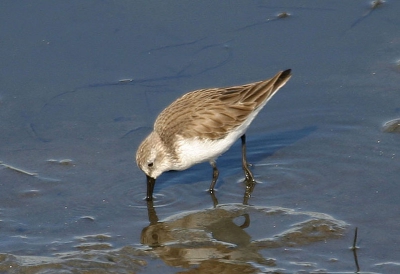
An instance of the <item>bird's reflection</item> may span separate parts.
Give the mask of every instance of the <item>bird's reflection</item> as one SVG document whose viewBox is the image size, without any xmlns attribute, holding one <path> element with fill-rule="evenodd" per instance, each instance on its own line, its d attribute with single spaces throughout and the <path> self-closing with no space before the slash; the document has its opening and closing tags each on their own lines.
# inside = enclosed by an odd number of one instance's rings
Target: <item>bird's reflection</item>
<svg viewBox="0 0 400 274">
<path fill-rule="evenodd" d="M 152 200 L 147 202 L 148 216 L 150 224 L 141 231 L 141 244 L 151 247 L 148 251 L 164 261 L 167 265 L 191 268 L 194 264 L 200 269 L 211 265 L 219 267 L 221 273 L 238 273 L 235 269 L 240 268 L 242 273 L 256 273 L 260 270 L 256 266 L 261 266 L 265 269 L 273 269 L 276 264 L 276 259 L 266 258 L 259 252 L 264 249 L 291 248 L 329 239 L 341 237 L 347 224 L 326 214 L 313 212 L 300 212 L 290 209 L 278 207 L 264 207 L 247 205 L 248 201 L 254 188 L 254 184 L 247 183 L 242 203 L 232 204 L 219 204 L 215 194 L 211 194 L 213 206 L 207 209 L 185 212 L 173 215 L 160 221 Z M 257 239 L 251 235 L 255 233 L 259 235 Z"/>
<path fill-rule="evenodd" d="M 233 214 L 221 209 L 217 209 L 218 204 L 218 200 L 214 192 L 211 192 L 210 195 L 212 199 L 214 209 L 206 213 L 203 211 L 195 212 L 181 219 L 181 222 L 160 222 L 154 206 L 153 201 L 147 201 L 148 216 L 150 224 L 148 227 L 144 228 L 142 232 L 141 243 L 153 247 L 158 247 L 174 239 L 171 233 L 171 229 L 181 229 L 184 227 L 190 227 L 195 229 L 200 223 L 202 228 L 207 230 L 212 236 L 214 240 L 220 241 L 233 244 L 240 246 L 243 246 L 250 243 L 251 237 L 243 230 L 250 226 L 250 215 L 247 213 L 237 213 Z M 246 205 L 254 188 L 255 182 L 246 182 L 246 187 L 243 200 L 243 204 Z M 236 224 L 236 222 L 243 222 L 240 224 Z"/>
<path fill-rule="evenodd" d="M 254 181 L 250 179 L 244 180 L 245 186 L 245 190 L 243 198 L 243 205 L 248 205 L 248 201 L 254 189 L 257 182 Z M 215 194 L 215 191 L 211 192 L 210 191 L 210 195 L 213 203 L 214 209 L 218 204 L 218 200 Z"/>
</svg>

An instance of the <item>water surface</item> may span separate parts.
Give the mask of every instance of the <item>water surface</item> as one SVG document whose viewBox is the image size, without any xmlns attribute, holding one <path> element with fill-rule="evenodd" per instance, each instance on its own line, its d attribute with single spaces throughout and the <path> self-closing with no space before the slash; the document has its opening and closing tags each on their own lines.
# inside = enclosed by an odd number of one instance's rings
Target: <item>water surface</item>
<svg viewBox="0 0 400 274">
<path fill-rule="evenodd" d="M 360 271 L 379 273 L 399 273 L 399 176 L 400 134 L 381 127 L 387 122 L 400 117 L 400 79 L 399 56 L 400 36 L 399 3 L 390 0 L 373 8 L 369 1 L 234 1 L 227 3 L 211 1 L 150 1 L 135 3 L 128 1 L 2 2 L 0 12 L 2 36 L 0 86 L 0 186 L 0 273 L 38 273 L 57 271 L 68 273 L 91 271 L 98 273 L 292 273 L 323 272 L 347 273 L 357 271 L 351 247 L 355 230 L 358 226 L 357 252 Z M 183 172 L 170 172 L 160 177 L 156 185 L 154 205 L 143 201 L 146 192 L 145 177 L 133 161 L 138 144 L 151 130 L 155 116 L 175 98 L 188 91 L 200 88 L 237 85 L 265 79 L 286 68 L 293 69 L 293 78 L 275 96 L 254 121 L 247 134 L 248 159 L 258 182 L 250 199 L 245 200 L 239 141 L 218 160 L 220 175 L 215 198 L 205 192 L 211 180 L 211 168 L 206 162 Z"/>
</svg>

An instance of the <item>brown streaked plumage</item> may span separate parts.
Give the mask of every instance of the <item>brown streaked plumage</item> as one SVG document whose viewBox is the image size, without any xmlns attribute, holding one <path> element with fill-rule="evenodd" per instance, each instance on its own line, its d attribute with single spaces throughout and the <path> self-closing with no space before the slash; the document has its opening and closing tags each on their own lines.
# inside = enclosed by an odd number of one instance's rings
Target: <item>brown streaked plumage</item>
<svg viewBox="0 0 400 274">
<path fill-rule="evenodd" d="M 245 132 L 251 122 L 266 103 L 291 77 L 291 69 L 278 73 L 270 79 L 235 87 L 203 89 L 190 92 L 179 98 L 161 112 L 154 124 L 154 129 L 139 147 L 136 156 L 136 160 L 139 167 L 147 176 L 147 200 L 151 200 L 155 181 L 158 176 L 167 170 L 184 170 L 197 163 L 209 161 L 213 168 L 213 178 L 209 192 L 213 191 L 218 175 L 218 170 L 215 162 L 216 158 L 226 151 L 240 136 L 242 140 L 242 161 L 246 179 L 254 181 L 253 175 L 248 167 L 245 152 Z"/>
</svg>

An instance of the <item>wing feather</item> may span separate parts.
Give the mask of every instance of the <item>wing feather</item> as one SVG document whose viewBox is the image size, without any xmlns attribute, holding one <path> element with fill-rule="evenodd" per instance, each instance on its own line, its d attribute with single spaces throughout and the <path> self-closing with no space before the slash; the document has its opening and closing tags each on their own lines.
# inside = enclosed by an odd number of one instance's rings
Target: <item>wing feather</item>
<svg viewBox="0 0 400 274">
<path fill-rule="evenodd" d="M 257 82 L 240 86 L 225 88 L 221 88 L 203 89 L 190 92 L 179 98 L 166 108 L 161 113 L 156 120 L 154 129 L 166 143 L 178 135 L 187 138 L 197 138 L 220 139 L 225 137 L 229 132 L 243 123 L 256 108 L 263 106 L 268 99 L 272 97 L 275 92 L 289 80 L 290 76 L 290 70 L 279 73 L 269 80 Z"/>
</svg>

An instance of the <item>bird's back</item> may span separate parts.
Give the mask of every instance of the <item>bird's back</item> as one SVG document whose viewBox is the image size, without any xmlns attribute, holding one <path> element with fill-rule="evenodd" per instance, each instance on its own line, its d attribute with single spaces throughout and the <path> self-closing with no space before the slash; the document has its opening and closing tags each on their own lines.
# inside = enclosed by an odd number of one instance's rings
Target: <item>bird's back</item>
<svg viewBox="0 0 400 274">
<path fill-rule="evenodd" d="M 161 112 L 155 122 L 154 129 L 160 136 L 163 141 L 167 142 L 178 135 L 185 138 L 192 138 L 216 140 L 223 138 L 230 132 L 240 125 L 257 109 L 264 106 L 269 99 L 275 94 L 277 90 L 285 84 L 291 77 L 290 70 L 277 73 L 273 78 L 266 80 L 235 87 L 203 89 L 190 92 L 179 98 Z"/>
</svg>

